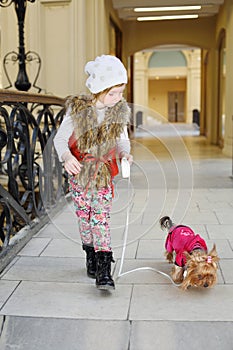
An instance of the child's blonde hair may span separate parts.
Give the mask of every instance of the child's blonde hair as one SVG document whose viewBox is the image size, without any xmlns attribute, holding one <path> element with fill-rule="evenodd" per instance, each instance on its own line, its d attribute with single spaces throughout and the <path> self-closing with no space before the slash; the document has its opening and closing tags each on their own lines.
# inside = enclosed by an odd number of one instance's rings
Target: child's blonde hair
<svg viewBox="0 0 233 350">
<path fill-rule="evenodd" d="M 92 94 L 94 98 L 93 101 L 94 102 L 96 102 L 99 97 L 103 94 L 107 94 L 111 89 L 116 87 L 120 87 L 126 84 L 123 83 L 122 84 L 118 84 L 114 86 L 107 88 L 104 90 L 95 94 Z"/>
</svg>

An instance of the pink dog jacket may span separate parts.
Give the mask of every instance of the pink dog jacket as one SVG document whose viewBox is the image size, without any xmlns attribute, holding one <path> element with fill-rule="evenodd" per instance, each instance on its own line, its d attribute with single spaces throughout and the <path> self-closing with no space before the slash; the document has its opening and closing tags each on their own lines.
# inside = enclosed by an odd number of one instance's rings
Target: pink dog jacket
<svg viewBox="0 0 233 350">
<path fill-rule="evenodd" d="M 189 254 L 192 250 L 197 249 L 202 249 L 206 251 L 207 251 L 207 247 L 205 241 L 201 238 L 199 234 L 195 234 L 191 228 L 186 226 L 180 225 L 176 226 L 173 226 L 169 231 L 168 235 L 166 239 L 165 247 L 168 252 L 171 253 L 175 250 L 176 255 L 175 264 L 182 267 L 184 266 L 186 262 L 186 258 L 184 254 L 186 250 Z"/>
</svg>

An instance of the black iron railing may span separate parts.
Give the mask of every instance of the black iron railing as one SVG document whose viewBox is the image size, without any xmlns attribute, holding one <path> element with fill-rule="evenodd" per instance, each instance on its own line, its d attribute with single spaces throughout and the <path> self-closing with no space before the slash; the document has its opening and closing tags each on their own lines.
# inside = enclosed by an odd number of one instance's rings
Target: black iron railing
<svg viewBox="0 0 233 350">
<path fill-rule="evenodd" d="M 31 94 L 23 92 L 15 92 L 7 90 L 0 90 L 0 253 L 4 251 L 8 246 L 11 238 L 19 232 L 23 226 L 31 224 L 35 218 L 40 218 L 46 215 L 47 210 L 55 206 L 59 199 L 66 191 L 67 178 L 57 157 L 53 147 L 53 137 L 64 116 L 64 99 L 47 95 L 37 94 Z"/>
</svg>

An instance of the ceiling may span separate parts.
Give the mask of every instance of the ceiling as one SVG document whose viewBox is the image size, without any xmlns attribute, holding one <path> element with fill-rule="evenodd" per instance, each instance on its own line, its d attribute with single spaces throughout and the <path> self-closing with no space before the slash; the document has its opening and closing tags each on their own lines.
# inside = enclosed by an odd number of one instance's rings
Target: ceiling
<svg viewBox="0 0 233 350">
<path fill-rule="evenodd" d="M 122 20 L 129 21 L 137 20 L 137 17 L 160 16 L 181 15 L 181 14 L 190 15 L 196 14 L 200 17 L 212 16 L 218 13 L 220 5 L 224 3 L 224 0 L 112 0 L 113 6 L 117 11 L 119 16 Z M 187 5 L 201 5 L 201 9 L 197 10 L 184 10 L 172 11 L 168 9 L 164 10 L 161 12 L 154 11 L 142 12 L 135 12 L 133 8 L 142 7 L 160 7 L 183 6 Z"/>
</svg>

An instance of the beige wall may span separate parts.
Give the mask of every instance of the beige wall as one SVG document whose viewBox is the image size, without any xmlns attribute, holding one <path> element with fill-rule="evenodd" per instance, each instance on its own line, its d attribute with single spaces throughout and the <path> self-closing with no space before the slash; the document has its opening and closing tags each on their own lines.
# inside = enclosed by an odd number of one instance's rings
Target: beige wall
<svg viewBox="0 0 233 350">
<path fill-rule="evenodd" d="M 163 116 L 167 119 L 168 119 L 168 92 L 181 91 L 186 91 L 186 79 L 161 79 L 159 80 L 149 80 L 149 108 L 154 110 Z"/>
<path fill-rule="evenodd" d="M 0 87 L 2 88 L 8 85 L 8 83 L 3 73 L 2 66 L 2 62 L 5 55 L 7 53 L 11 51 L 17 51 L 18 45 L 18 34 L 17 21 L 15 11 L 13 6 L 9 7 L 11 8 L 4 9 L 0 7 L 0 37 L 1 63 L 0 67 L 2 79 L 0 82 Z M 17 70 L 14 66 L 13 72 L 14 76 L 17 74 Z"/>
<path fill-rule="evenodd" d="M 226 115 L 225 120 L 225 129 L 224 144 L 223 153 L 227 155 L 232 155 L 233 156 L 232 152 L 233 134 L 233 100 L 232 96 L 233 86 L 233 67 L 232 63 L 233 51 L 233 4 L 232 0 L 225 0 L 225 5 L 222 10 L 219 16 L 216 32 L 216 42 L 220 32 L 223 27 L 226 31 L 226 83 L 225 92 L 226 90 L 225 99 L 225 111 Z"/>
<path fill-rule="evenodd" d="M 116 16 L 109 0 L 38 0 L 34 3 L 27 3 L 25 23 L 25 46 L 26 52 L 30 50 L 35 51 L 40 55 L 42 62 L 42 69 L 37 84 L 41 87 L 48 93 L 54 94 L 63 97 L 68 95 L 86 91 L 85 86 L 86 76 L 84 72 L 85 63 L 89 60 L 93 59 L 98 55 L 109 53 L 109 16 Z M 18 37 L 17 20 L 13 4 L 6 8 L 0 8 L 0 17 L 1 57 L 11 50 L 18 51 Z M 27 72 L 31 83 L 36 72 L 34 66 L 28 63 L 27 68 Z M 3 87 L 7 86 L 6 78 L 2 73 L 2 81 L 0 81 L 0 86 Z M 11 72 L 15 82 L 16 74 L 12 67 Z M 31 92 L 36 92 L 37 90 L 30 89 Z M 120 22 L 118 19 L 118 24 L 120 27 Z"/>
<path fill-rule="evenodd" d="M 201 18 L 197 20 L 179 21 L 174 20 L 172 21 L 139 22 L 133 21 L 129 21 L 124 24 L 125 50 L 126 55 L 129 55 L 139 51 L 159 45 L 172 44 L 183 44 L 191 46 L 211 48 L 215 42 L 215 35 L 216 17 L 209 17 L 207 18 Z"/>
</svg>

